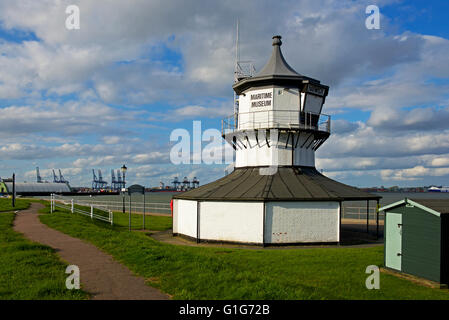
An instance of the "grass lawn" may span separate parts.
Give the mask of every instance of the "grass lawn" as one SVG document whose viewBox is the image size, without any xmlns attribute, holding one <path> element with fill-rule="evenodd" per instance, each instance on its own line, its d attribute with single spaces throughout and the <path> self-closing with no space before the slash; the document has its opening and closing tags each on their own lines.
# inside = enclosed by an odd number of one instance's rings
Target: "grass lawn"
<svg viewBox="0 0 449 320">
<path fill-rule="evenodd" d="M 170 215 L 164 216 L 151 216 L 148 214 L 146 214 L 145 219 L 145 229 L 147 230 L 160 231 L 167 230 L 172 228 L 172 219 Z M 113 222 L 114 226 L 125 229 L 128 229 L 129 223 L 129 213 L 118 212 L 114 211 L 113 216 Z M 137 230 L 141 230 L 143 225 L 143 214 L 131 214 L 131 225 L 132 229 Z M 90 207 L 86 206 L 75 205 L 74 207 L 90 213 Z M 107 217 L 108 213 L 102 210 L 94 209 L 94 214 L 101 215 Z M 45 208 L 42 212 L 49 212 Z M 57 210 L 61 210 L 61 208 L 56 208 Z"/>
<path fill-rule="evenodd" d="M 58 212 L 41 216 L 41 221 L 53 228 L 68 234 L 88 241 L 107 252 L 126 265 L 137 274 L 147 278 L 152 285 L 171 295 L 176 299 L 449 299 L 449 291 L 427 288 L 387 274 L 381 274 L 380 290 L 367 290 L 365 286 L 366 277 L 365 270 L 368 265 L 382 265 L 383 247 L 364 248 L 274 249 L 236 249 L 195 247 L 170 245 L 158 242 L 140 232 L 130 232 L 78 215 Z"/>
<path fill-rule="evenodd" d="M 0 212 L 0 299 L 85 299 L 88 297 L 86 293 L 80 290 L 68 290 L 65 286 L 65 279 L 69 275 L 65 274 L 66 265 L 59 259 L 52 248 L 32 242 L 26 239 L 19 233 L 15 232 L 12 228 L 14 217 L 14 213 L 10 212 Z"/>
<path fill-rule="evenodd" d="M 148 213 L 145 217 L 145 229 L 148 230 L 160 231 L 167 230 L 172 228 L 172 219 L 170 215 L 164 216 L 149 216 Z M 129 217 L 128 213 L 123 214 L 122 212 L 115 212 L 113 217 L 115 225 L 120 226 L 127 229 L 129 224 Z M 138 230 L 142 229 L 143 223 L 143 214 L 131 214 L 131 225 L 132 229 Z"/>
<path fill-rule="evenodd" d="M 12 207 L 12 199 L 8 198 L 0 198 L 0 212 L 4 212 L 11 211 L 27 209 L 29 207 L 30 203 L 28 200 L 15 198 L 17 199 L 16 200 L 15 207 Z"/>
</svg>

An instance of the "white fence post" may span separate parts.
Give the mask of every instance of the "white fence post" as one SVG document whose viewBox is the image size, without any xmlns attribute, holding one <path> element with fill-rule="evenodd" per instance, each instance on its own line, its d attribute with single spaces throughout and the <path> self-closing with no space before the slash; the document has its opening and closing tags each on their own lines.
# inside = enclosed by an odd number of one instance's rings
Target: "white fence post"
<svg viewBox="0 0 449 320">
<path fill-rule="evenodd" d="M 50 203 L 51 207 L 50 212 L 53 213 L 53 194 L 51 193 Z"/>
<path fill-rule="evenodd" d="M 109 217 L 111 224 L 112 226 L 113 224 L 113 213 L 110 209 L 109 212 Z"/>
<path fill-rule="evenodd" d="M 93 219 L 93 206 L 91 203 L 91 219 Z"/>
<path fill-rule="evenodd" d="M 71 213 L 74 213 L 74 201 L 75 200 L 71 199 Z"/>
</svg>

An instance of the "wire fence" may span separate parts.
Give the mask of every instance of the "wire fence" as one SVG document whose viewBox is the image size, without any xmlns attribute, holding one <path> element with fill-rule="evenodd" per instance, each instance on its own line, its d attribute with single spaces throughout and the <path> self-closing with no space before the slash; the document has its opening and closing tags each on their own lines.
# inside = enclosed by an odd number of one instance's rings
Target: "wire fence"
<svg viewBox="0 0 449 320">
<path fill-rule="evenodd" d="M 51 194 L 50 200 L 51 208 L 51 214 L 58 208 L 64 209 L 69 211 L 72 213 L 78 213 L 90 217 L 92 220 L 95 219 L 109 223 L 113 226 L 113 212 L 110 210 L 106 210 L 102 208 L 97 207 L 92 204 L 88 206 L 72 198 L 68 198 L 60 195 Z"/>
<path fill-rule="evenodd" d="M 171 214 L 171 209 L 169 203 L 139 202 L 132 201 L 131 209 L 131 213 L 143 213 L 144 211 L 154 213 L 167 214 Z M 129 201 L 111 201 L 91 200 L 88 199 L 84 200 L 77 200 L 78 203 L 83 204 L 88 206 L 92 205 L 96 207 L 102 208 L 106 210 L 117 211 L 129 211 Z"/>
<path fill-rule="evenodd" d="M 94 208 L 98 208 L 106 211 L 110 210 L 114 212 L 129 212 L 129 199 L 120 201 L 98 200 L 90 199 L 88 198 L 82 199 L 74 197 L 75 198 L 70 198 L 58 195 L 57 196 L 61 199 L 69 200 L 69 201 L 73 199 L 78 205 L 90 207 L 92 205 Z M 170 203 L 154 202 L 147 202 L 139 201 L 141 202 L 132 201 L 131 209 L 131 213 L 141 213 L 145 212 L 150 213 L 165 214 L 170 215 L 171 213 Z"/>
</svg>

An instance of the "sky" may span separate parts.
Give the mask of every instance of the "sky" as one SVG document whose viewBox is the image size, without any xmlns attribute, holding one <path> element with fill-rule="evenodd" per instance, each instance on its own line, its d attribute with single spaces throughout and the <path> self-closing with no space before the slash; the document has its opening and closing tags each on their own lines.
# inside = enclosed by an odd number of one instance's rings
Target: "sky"
<svg viewBox="0 0 449 320">
<path fill-rule="evenodd" d="M 232 114 L 236 21 L 240 20 L 240 58 L 253 61 L 256 70 L 260 70 L 271 56 L 271 36 L 282 34 L 282 50 L 287 61 L 297 72 L 319 80 L 331 88 L 322 112 L 332 117 L 331 136 L 316 154 L 316 167 L 326 175 L 344 183 L 360 187 L 449 185 L 449 2 L 445 0 L 419 1 L 384 0 L 380 1 L 298 0 L 253 0 L 243 1 L 79 0 L 0 0 L 0 177 L 10 177 L 14 171 L 18 181 L 35 181 L 35 167 L 39 167 L 44 179 L 52 181 L 52 169 L 60 169 L 72 186 L 91 186 L 92 169 L 101 170 L 105 179 L 110 181 L 110 171 L 127 164 L 127 183 L 157 186 L 161 180 L 167 184 L 176 176 L 192 178 L 196 176 L 202 185 L 223 176 L 228 164 L 197 163 L 176 165 L 170 160 L 170 151 L 177 142 L 169 139 L 175 129 L 185 129 L 193 136 L 194 121 L 201 121 L 201 130 L 221 128 L 221 119 Z M 74 4 L 80 9 L 80 29 L 66 29 L 66 7 Z M 367 5 L 378 5 L 380 13 L 380 29 L 366 29 Z M 202 148 L 207 150 L 208 141 L 203 141 Z"/>
</svg>

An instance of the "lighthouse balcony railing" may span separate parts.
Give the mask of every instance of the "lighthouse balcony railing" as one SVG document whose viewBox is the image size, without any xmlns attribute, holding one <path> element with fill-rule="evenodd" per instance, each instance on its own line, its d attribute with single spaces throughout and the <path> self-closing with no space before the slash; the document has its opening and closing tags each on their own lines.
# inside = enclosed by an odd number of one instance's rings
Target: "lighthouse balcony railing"
<svg viewBox="0 0 449 320">
<path fill-rule="evenodd" d="M 276 129 L 282 129 L 318 131 L 330 133 L 330 126 L 331 120 L 329 115 L 310 112 L 301 112 L 289 110 L 267 110 L 263 111 L 259 111 L 243 113 L 237 113 L 222 120 L 222 134 L 224 135 L 239 130 Z"/>
</svg>

